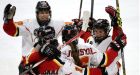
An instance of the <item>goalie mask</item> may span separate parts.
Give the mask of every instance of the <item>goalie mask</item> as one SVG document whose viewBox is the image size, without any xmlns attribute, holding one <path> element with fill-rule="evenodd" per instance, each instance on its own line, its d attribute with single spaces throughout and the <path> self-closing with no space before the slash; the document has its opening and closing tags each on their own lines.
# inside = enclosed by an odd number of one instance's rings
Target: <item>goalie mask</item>
<svg viewBox="0 0 140 75">
<path fill-rule="evenodd" d="M 64 44 L 66 42 L 75 36 L 77 35 L 77 31 L 74 26 L 75 25 L 70 24 L 66 24 L 64 27 L 64 29 L 62 31 L 62 40 Z M 76 40 L 71 43 L 76 44 L 78 43 L 78 42 L 77 38 Z"/>
</svg>

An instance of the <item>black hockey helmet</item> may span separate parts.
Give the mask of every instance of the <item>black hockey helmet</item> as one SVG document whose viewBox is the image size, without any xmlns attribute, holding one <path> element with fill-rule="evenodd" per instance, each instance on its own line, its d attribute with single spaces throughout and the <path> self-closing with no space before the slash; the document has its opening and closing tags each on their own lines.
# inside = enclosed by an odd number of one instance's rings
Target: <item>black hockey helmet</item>
<svg viewBox="0 0 140 75">
<path fill-rule="evenodd" d="M 68 22 L 66 23 L 64 24 L 66 24 L 63 29 L 62 32 L 62 39 L 63 43 L 67 42 L 69 40 L 75 36 L 76 36 L 78 31 L 76 30 L 74 25 L 72 23 Z M 79 42 L 76 40 L 72 42 L 75 44 L 77 44 Z"/>
<path fill-rule="evenodd" d="M 39 1 L 36 6 L 36 13 L 38 13 L 40 11 L 51 11 L 51 8 L 47 1 Z"/>
<path fill-rule="evenodd" d="M 107 33 L 109 33 L 110 29 L 109 21 L 106 19 L 98 19 L 94 25 L 93 28 L 96 29 L 102 29 Z"/>
<path fill-rule="evenodd" d="M 47 1 L 38 1 L 37 5 L 36 6 L 36 14 L 37 22 L 38 22 L 40 26 L 42 26 L 46 25 L 47 26 L 51 19 L 51 8 Z M 49 15 L 48 20 L 44 21 L 41 21 L 38 17 L 38 13 L 42 11 L 44 11 L 49 13 Z"/>
<path fill-rule="evenodd" d="M 88 24 L 90 29 L 93 29 L 94 24 L 96 23 L 96 19 L 91 17 L 89 19 L 89 23 Z"/>
</svg>

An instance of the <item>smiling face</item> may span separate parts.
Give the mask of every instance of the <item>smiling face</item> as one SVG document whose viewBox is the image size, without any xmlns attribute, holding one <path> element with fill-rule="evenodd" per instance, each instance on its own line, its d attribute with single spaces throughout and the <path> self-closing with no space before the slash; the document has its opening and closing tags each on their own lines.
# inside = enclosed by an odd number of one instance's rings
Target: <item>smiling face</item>
<svg viewBox="0 0 140 75">
<path fill-rule="evenodd" d="M 108 37 L 108 33 L 103 29 L 102 29 L 96 28 L 98 29 L 94 29 L 94 32 L 95 38 L 94 38 L 96 43 L 100 43 L 105 39 Z"/>
<path fill-rule="evenodd" d="M 51 17 L 51 8 L 49 4 L 47 3 L 49 2 L 44 1 L 40 1 L 37 3 L 36 10 L 36 17 L 38 22 L 40 26 L 48 25 L 49 21 L 50 23 Z"/>
<path fill-rule="evenodd" d="M 106 19 L 98 19 L 94 25 L 93 28 L 93 32 L 95 36 L 95 42 L 100 43 L 105 39 L 107 38 L 110 30 L 110 26 L 108 20 Z"/>
<path fill-rule="evenodd" d="M 102 40 L 103 38 L 107 37 L 107 33 L 103 30 L 105 29 L 95 29 L 94 32 L 96 39 Z"/>
<path fill-rule="evenodd" d="M 39 11 L 37 15 L 37 17 L 40 22 L 44 22 L 49 20 L 50 19 L 50 15 L 49 11 Z"/>
</svg>

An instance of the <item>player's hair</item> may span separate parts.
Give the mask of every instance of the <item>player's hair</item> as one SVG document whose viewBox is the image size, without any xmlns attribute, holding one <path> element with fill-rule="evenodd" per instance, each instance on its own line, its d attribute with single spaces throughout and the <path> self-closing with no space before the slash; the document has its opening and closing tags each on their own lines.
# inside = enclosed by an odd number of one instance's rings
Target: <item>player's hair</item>
<svg viewBox="0 0 140 75">
<path fill-rule="evenodd" d="M 73 58 L 76 65 L 81 66 L 82 66 L 79 56 L 79 51 L 76 45 L 72 43 L 70 43 L 69 46 L 70 46 L 72 51 L 71 50 L 71 55 Z"/>
</svg>

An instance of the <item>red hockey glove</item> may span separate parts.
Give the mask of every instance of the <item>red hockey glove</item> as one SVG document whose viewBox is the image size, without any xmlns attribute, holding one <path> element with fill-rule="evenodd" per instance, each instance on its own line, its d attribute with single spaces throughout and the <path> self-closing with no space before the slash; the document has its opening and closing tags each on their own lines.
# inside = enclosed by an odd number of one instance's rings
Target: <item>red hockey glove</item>
<svg viewBox="0 0 140 75">
<path fill-rule="evenodd" d="M 111 6 L 107 6 L 109 7 L 105 7 L 105 10 L 109 15 L 111 19 L 111 26 L 115 26 L 118 25 L 117 22 L 118 18 L 117 17 L 117 12 L 115 8 Z"/>
</svg>

